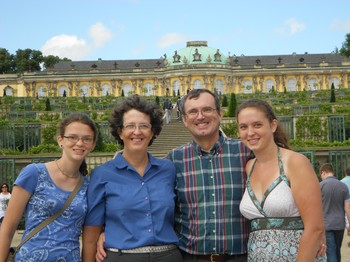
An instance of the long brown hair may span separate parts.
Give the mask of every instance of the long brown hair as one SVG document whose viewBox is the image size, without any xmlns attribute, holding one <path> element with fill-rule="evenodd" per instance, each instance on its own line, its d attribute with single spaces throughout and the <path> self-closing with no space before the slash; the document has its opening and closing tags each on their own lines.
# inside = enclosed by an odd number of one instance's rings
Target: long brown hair
<svg viewBox="0 0 350 262">
<path fill-rule="evenodd" d="M 251 99 L 240 104 L 237 110 L 237 114 L 236 115 L 238 120 L 238 114 L 239 114 L 241 110 L 248 108 L 255 108 L 260 111 L 263 112 L 270 123 L 277 118 L 271 106 L 265 101 L 257 99 Z M 280 125 L 277 125 L 277 127 L 275 131 L 273 136 L 274 140 L 277 145 L 287 149 L 291 149 L 291 148 L 288 143 L 288 139 L 285 133 Z"/>
</svg>

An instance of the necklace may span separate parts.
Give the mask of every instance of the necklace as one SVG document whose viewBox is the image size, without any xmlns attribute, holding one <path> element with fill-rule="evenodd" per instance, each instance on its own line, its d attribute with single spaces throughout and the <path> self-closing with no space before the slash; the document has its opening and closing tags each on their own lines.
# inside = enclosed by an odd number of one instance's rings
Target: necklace
<svg viewBox="0 0 350 262">
<path fill-rule="evenodd" d="M 77 178 L 79 175 L 79 173 L 78 173 L 74 175 L 69 175 L 64 172 L 63 171 L 59 166 L 56 158 L 55 162 L 57 167 L 61 173 L 65 176 L 69 178 Z"/>
</svg>

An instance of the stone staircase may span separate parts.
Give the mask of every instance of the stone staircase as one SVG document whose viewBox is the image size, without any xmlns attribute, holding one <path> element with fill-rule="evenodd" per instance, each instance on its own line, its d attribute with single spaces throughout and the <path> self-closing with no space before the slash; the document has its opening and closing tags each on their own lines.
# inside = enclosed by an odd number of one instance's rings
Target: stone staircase
<svg viewBox="0 0 350 262">
<path fill-rule="evenodd" d="M 191 135 L 182 122 L 176 119 L 177 118 L 175 108 L 172 111 L 172 117 L 171 121 L 168 125 L 164 122 L 162 130 L 159 136 L 155 139 L 153 143 L 148 150 L 153 156 L 158 157 L 163 157 L 172 149 L 188 142 L 192 139 Z"/>
</svg>

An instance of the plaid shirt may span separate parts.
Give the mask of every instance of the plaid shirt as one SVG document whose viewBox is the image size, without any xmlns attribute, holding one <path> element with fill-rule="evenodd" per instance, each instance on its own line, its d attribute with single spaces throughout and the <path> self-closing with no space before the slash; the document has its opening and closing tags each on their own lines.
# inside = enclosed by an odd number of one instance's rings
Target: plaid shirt
<svg viewBox="0 0 350 262">
<path fill-rule="evenodd" d="M 249 222 L 240 214 L 239 205 L 244 192 L 246 181 L 246 175 L 244 167 L 250 156 L 250 151 L 238 140 L 225 137 L 220 132 L 220 137 L 209 154 L 205 152 L 193 141 L 171 151 L 166 157 L 176 164 L 177 174 L 177 183 L 176 190 L 177 198 L 175 216 L 175 228 L 179 238 L 179 245 L 180 249 L 188 253 L 196 255 L 211 254 L 245 254 L 249 231 Z"/>
</svg>

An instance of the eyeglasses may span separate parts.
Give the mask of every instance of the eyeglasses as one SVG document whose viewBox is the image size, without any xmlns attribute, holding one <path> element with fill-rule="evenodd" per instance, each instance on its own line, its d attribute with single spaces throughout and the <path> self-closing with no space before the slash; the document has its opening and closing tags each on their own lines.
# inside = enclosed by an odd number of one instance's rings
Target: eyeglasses
<svg viewBox="0 0 350 262">
<path fill-rule="evenodd" d="M 215 108 L 207 107 L 205 107 L 201 109 L 200 110 L 196 109 L 189 110 L 186 114 L 189 118 L 196 118 L 199 114 L 200 111 L 202 115 L 207 116 L 211 115 L 212 114 L 216 111 L 218 110 Z"/>
<path fill-rule="evenodd" d="M 73 136 L 62 136 L 67 139 L 69 139 L 67 140 L 73 143 L 78 143 L 79 140 L 83 140 L 81 141 L 85 144 L 92 144 L 94 141 L 95 140 L 91 137 L 83 137 L 75 136 L 71 135 Z"/>
<path fill-rule="evenodd" d="M 123 124 L 123 128 L 127 131 L 135 131 L 137 127 L 138 127 L 140 131 L 147 131 L 151 129 L 152 125 L 147 123 L 141 123 L 139 124 L 132 123 L 124 125 Z"/>
<path fill-rule="evenodd" d="M 3 186 L 0 188 L 9 188 L 7 186 Z"/>
</svg>

